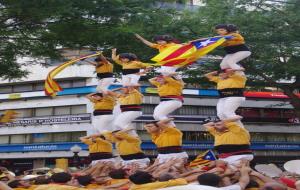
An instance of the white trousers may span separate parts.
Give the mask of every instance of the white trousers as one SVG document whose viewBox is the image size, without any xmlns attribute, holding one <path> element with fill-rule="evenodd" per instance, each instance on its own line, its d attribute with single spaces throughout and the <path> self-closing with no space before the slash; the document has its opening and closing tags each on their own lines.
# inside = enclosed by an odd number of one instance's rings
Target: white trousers
<svg viewBox="0 0 300 190">
<path fill-rule="evenodd" d="M 111 113 L 110 115 L 103 115 L 93 116 L 93 118 L 92 123 L 94 128 L 100 133 L 106 131 L 112 131 L 113 129 L 112 122 L 113 124 L 114 117 Z"/>
<path fill-rule="evenodd" d="M 114 158 L 110 158 L 106 159 L 98 160 L 93 160 L 90 165 L 93 166 L 97 164 L 97 163 L 101 163 L 114 162 L 114 164 L 117 160 Z"/>
<path fill-rule="evenodd" d="M 138 164 L 139 168 L 144 168 L 148 167 L 150 163 L 150 159 L 148 158 L 142 158 L 144 159 L 139 159 L 127 160 L 123 160 L 121 161 L 122 165 L 126 167 L 127 166 L 131 164 Z"/>
<path fill-rule="evenodd" d="M 125 75 L 122 75 L 122 85 L 125 86 L 138 86 L 139 84 L 140 75 L 136 74 L 129 74 Z"/>
<path fill-rule="evenodd" d="M 231 118 L 237 116 L 235 112 L 240 105 L 245 101 L 245 97 L 226 97 L 224 98 L 220 98 L 217 104 L 217 115 L 221 120 Z"/>
<path fill-rule="evenodd" d="M 112 78 L 104 78 L 100 80 L 96 88 L 97 92 L 101 93 L 104 92 L 104 93 L 108 90 L 109 86 L 113 83 L 115 79 L 111 77 Z"/>
<path fill-rule="evenodd" d="M 155 107 L 154 111 L 153 116 L 155 120 L 160 120 L 167 119 L 169 114 L 176 110 L 177 109 L 181 107 L 182 107 L 182 102 L 178 100 L 170 100 L 168 101 L 162 101 Z"/>
<path fill-rule="evenodd" d="M 180 152 L 182 153 L 176 153 L 162 154 L 158 154 L 157 158 L 159 161 L 159 163 L 164 163 L 170 160 L 171 159 L 175 159 L 177 158 L 182 159 L 186 159 L 187 162 L 188 156 L 189 155 L 185 152 Z"/>
<path fill-rule="evenodd" d="M 222 158 L 218 159 L 226 162 L 230 165 L 237 166 L 240 164 L 241 160 L 245 160 L 252 161 L 254 157 L 253 155 L 249 154 L 250 155 L 244 154 L 246 155 L 236 155 L 230 156 L 226 158 Z"/>
<path fill-rule="evenodd" d="M 251 54 L 251 52 L 249 51 L 241 51 L 231 54 L 227 54 L 223 59 L 220 65 L 221 69 L 226 69 L 230 68 L 233 69 L 237 69 L 237 70 L 242 68 L 241 66 L 237 64 L 237 63 L 246 58 L 250 56 Z"/>
<path fill-rule="evenodd" d="M 116 117 L 113 123 L 114 129 L 115 130 L 121 130 L 130 127 L 134 127 L 133 123 L 131 122 L 143 114 L 142 113 L 141 111 L 126 111 L 124 112 L 123 112 Z M 136 131 L 130 131 L 131 133 L 129 134 L 133 135 L 137 135 Z"/>
</svg>

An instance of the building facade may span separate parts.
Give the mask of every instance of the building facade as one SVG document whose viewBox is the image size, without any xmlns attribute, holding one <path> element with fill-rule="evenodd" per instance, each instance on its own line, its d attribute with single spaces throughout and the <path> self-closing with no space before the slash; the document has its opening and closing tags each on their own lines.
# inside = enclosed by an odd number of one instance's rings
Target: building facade
<svg viewBox="0 0 300 190">
<path fill-rule="evenodd" d="M 44 94 L 43 88 L 46 75 L 54 66 L 46 68 L 37 65 L 32 68 L 32 73 L 25 79 L 11 82 L 2 81 L 0 85 L 0 112 L 11 109 L 16 110 L 19 114 L 15 122 L 0 127 L 0 165 L 8 167 L 25 169 L 33 167 L 52 166 L 56 158 L 71 158 L 73 154 L 70 149 L 76 144 L 83 149 L 79 153 L 83 163 L 87 163 L 88 148 L 79 142 L 80 137 L 94 132 L 91 123 L 92 104 L 84 97 L 87 93 L 95 92 L 96 80 L 93 67 L 85 64 L 79 64 L 68 68 L 59 75 L 57 81 L 65 89 L 54 98 L 48 97 Z M 252 142 L 252 148 L 255 152 L 256 162 L 262 163 L 271 161 L 280 163 L 292 159 L 299 158 L 300 152 L 300 131 L 299 121 L 295 118 L 292 107 L 284 96 L 278 95 L 269 98 L 263 97 L 259 94 L 249 94 L 246 101 L 239 110 L 246 128 L 251 132 Z M 184 132 L 184 147 L 192 157 L 212 147 L 213 139 L 204 129 L 201 124 L 206 117 L 216 115 L 217 91 L 213 89 L 184 89 L 184 106 L 172 114 L 175 119 L 176 125 Z M 151 115 L 159 100 L 154 90 L 145 84 L 141 89 L 144 94 L 143 116 L 136 120 L 136 125 L 143 142 L 142 147 L 149 156 L 156 156 L 155 146 L 150 142 L 150 137 L 143 128 L 144 122 L 152 119 Z"/>
</svg>

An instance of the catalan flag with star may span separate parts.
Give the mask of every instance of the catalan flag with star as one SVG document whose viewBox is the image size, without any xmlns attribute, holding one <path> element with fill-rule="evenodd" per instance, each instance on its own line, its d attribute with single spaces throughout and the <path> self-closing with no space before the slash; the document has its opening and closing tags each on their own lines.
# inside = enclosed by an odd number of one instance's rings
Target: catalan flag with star
<svg viewBox="0 0 300 190">
<path fill-rule="evenodd" d="M 219 36 L 215 37 L 212 37 L 204 39 L 195 40 L 190 42 L 186 44 L 178 44 L 167 48 L 151 59 L 151 60 L 155 62 L 159 65 L 164 66 L 181 67 L 192 64 L 193 63 L 219 46 L 228 39 L 229 39 L 233 38 L 230 36 Z"/>
<path fill-rule="evenodd" d="M 211 162 L 212 161 L 218 160 L 217 159 L 212 150 L 207 150 L 207 151 L 199 155 L 191 162 L 190 163 L 189 165 L 190 167 L 205 166 L 209 165 Z"/>
<path fill-rule="evenodd" d="M 46 95 L 55 97 L 57 93 L 58 92 L 63 90 L 60 86 L 54 79 L 54 77 L 67 67 L 81 60 L 97 56 L 101 54 L 103 52 L 97 52 L 92 54 L 79 57 L 66 62 L 58 66 L 48 73 L 47 80 L 46 78 L 45 83 L 44 90 Z"/>
</svg>

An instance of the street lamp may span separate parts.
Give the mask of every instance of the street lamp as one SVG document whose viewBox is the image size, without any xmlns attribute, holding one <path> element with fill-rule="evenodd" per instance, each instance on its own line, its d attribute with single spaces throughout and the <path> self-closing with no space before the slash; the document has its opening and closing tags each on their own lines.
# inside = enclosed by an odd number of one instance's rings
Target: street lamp
<svg viewBox="0 0 300 190">
<path fill-rule="evenodd" d="M 80 158 L 78 154 L 82 149 L 81 147 L 76 144 L 77 145 L 75 145 L 70 148 L 71 152 L 73 152 L 74 156 L 73 154 L 73 166 L 79 168 L 80 164 Z"/>
</svg>

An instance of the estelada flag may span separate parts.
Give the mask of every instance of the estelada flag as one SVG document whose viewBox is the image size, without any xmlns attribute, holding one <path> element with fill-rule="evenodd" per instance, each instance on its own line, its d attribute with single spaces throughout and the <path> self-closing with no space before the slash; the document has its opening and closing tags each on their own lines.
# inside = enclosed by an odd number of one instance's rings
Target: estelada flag
<svg viewBox="0 0 300 190">
<path fill-rule="evenodd" d="M 162 66 L 166 66 L 181 67 L 191 64 L 198 60 L 200 58 L 207 54 L 223 43 L 226 39 L 231 39 L 232 37 L 231 36 L 227 36 L 221 37 L 222 36 L 218 36 L 216 37 L 212 37 L 204 39 L 195 40 L 186 44 L 177 44 L 173 46 L 171 46 L 167 48 L 151 59 L 153 61 Z"/>
<path fill-rule="evenodd" d="M 192 167 L 201 166 L 205 166 L 209 165 L 211 161 L 217 160 L 216 156 L 214 154 L 211 150 L 207 150 L 207 151 L 199 155 L 191 162 L 190 162 L 189 166 Z"/>
<path fill-rule="evenodd" d="M 51 96 L 56 96 L 57 92 L 62 91 L 62 89 L 58 83 L 54 80 L 54 77 L 67 67 L 71 65 L 76 62 L 80 61 L 80 60 L 88 58 L 97 56 L 101 54 L 101 52 L 96 52 L 96 53 L 83 56 L 82 56 L 78 58 L 73 59 L 62 64 L 58 66 L 48 73 L 47 78 L 45 81 L 45 83 L 44 90 L 46 95 Z"/>
</svg>

